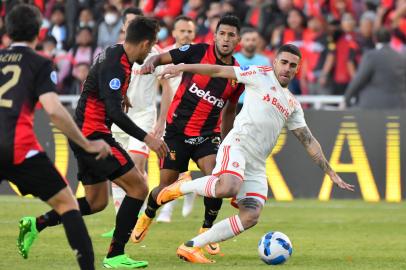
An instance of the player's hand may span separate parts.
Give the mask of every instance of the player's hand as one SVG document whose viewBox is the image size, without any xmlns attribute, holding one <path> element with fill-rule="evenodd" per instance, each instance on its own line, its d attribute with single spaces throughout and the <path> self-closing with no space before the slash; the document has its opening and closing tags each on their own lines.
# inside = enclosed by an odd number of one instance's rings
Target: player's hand
<svg viewBox="0 0 406 270">
<path fill-rule="evenodd" d="M 140 74 L 150 74 L 154 72 L 155 71 L 154 58 L 155 57 L 151 57 L 144 63 L 140 70 Z"/>
<path fill-rule="evenodd" d="M 165 68 L 160 75 L 164 77 L 162 78 L 168 79 L 176 77 L 180 75 L 181 71 L 181 65 L 172 65 Z"/>
<path fill-rule="evenodd" d="M 131 109 L 132 107 L 132 105 L 127 95 L 124 95 L 122 103 L 122 108 L 125 113 L 128 113 L 130 107 Z"/>
<path fill-rule="evenodd" d="M 101 140 L 93 140 L 89 141 L 88 145 L 85 149 L 86 152 L 91 153 L 97 153 L 96 160 L 103 159 L 112 154 L 112 151 L 110 146 L 105 141 L 100 139 Z"/>
<path fill-rule="evenodd" d="M 157 153 L 157 154 L 160 159 L 165 157 L 169 151 L 169 149 L 165 142 L 161 139 L 158 139 L 153 136 L 150 134 L 149 134 L 145 137 L 144 141 L 150 149 Z"/>
<path fill-rule="evenodd" d="M 164 133 L 165 127 L 165 121 L 157 121 L 157 122 L 153 130 L 152 135 L 156 137 L 157 138 L 162 138 Z"/>
<path fill-rule="evenodd" d="M 336 185 L 342 189 L 352 191 L 354 191 L 354 185 L 349 184 L 342 180 L 341 177 L 334 172 L 333 172 L 329 174 L 329 176 L 332 182 L 336 184 Z"/>
</svg>

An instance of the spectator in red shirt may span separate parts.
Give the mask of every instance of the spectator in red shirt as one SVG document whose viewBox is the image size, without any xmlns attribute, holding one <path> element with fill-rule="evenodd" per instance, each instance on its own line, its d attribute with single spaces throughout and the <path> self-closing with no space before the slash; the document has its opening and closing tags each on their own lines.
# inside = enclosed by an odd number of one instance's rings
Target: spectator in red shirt
<svg viewBox="0 0 406 270">
<path fill-rule="evenodd" d="M 160 19 L 164 21 L 167 25 L 172 26 L 175 18 L 182 13 L 183 0 L 146 0 L 143 7 L 143 11 L 146 16 L 152 16 Z"/>
</svg>

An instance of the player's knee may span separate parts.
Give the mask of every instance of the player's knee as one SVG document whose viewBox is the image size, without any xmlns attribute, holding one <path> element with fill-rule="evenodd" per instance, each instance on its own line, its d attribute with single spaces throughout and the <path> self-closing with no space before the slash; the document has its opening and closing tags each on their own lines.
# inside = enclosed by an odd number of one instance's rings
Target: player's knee
<svg viewBox="0 0 406 270">
<path fill-rule="evenodd" d="M 108 200 L 96 200 L 98 201 L 94 201 L 90 203 L 89 202 L 92 213 L 96 213 L 101 211 L 105 209 L 106 208 L 108 204 Z"/>
<path fill-rule="evenodd" d="M 215 191 L 216 193 L 216 197 L 221 198 L 230 198 L 235 196 L 238 194 L 240 187 L 240 182 L 242 182 L 238 179 L 235 179 L 226 175 L 223 176 L 222 175 L 216 185 Z"/>
<path fill-rule="evenodd" d="M 245 214 L 240 214 L 240 219 L 244 228 L 244 229 L 248 229 L 254 226 L 258 223 L 259 215 L 260 214 L 255 211 L 251 211 L 247 212 L 243 213 Z"/>
</svg>

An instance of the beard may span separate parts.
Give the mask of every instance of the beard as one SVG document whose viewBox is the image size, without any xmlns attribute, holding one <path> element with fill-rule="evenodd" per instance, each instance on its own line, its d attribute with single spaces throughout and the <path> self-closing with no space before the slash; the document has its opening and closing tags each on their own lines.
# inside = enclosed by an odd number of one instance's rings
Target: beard
<svg viewBox="0 0 406 270">
<path fill-rule="evenodd" d="M 217 45 L 219 44 L 215 44 L 217 51 L 218 54 L 222 57 L 227 57 L 231 55 L 232 55 L 234 50 L 232 50 L 228 53 L 225 53 L 221 51 L 219 46 Z"/>
</svg>

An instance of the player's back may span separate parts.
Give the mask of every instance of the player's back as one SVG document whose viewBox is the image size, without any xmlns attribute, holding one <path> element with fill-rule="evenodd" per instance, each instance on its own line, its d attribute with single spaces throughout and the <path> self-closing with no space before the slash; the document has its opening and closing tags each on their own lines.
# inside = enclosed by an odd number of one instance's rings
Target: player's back
<svg viewBox="0 0 406 270">
<path fill-rule="evenodd" d="M 27 154 L 31 151 L 40 151 L 41 148 L 34 134 L 33 127 L 33 117 L 35 106 L 40 95 L 47 91 L 54 91 L 57 76 L 52 69 L 51 61 L 38 55 L 31 48 L 24 46 L 14 46 L 8 49 L 0 50 L 0 154 L 0 164 L 4 162 L 17 164 L 23 161 Z M 53 84 L 49 84 L 52 79 Z M 43 77 L 48 76 L 48 78 Z"/>
</svg>

